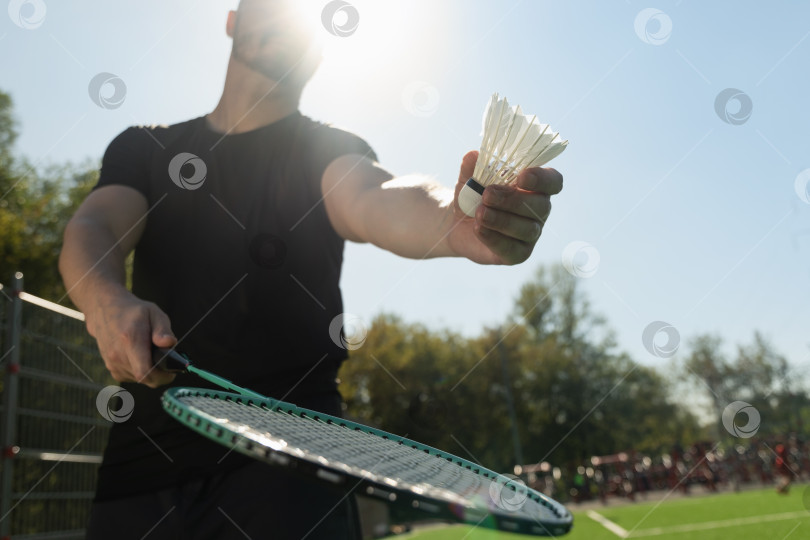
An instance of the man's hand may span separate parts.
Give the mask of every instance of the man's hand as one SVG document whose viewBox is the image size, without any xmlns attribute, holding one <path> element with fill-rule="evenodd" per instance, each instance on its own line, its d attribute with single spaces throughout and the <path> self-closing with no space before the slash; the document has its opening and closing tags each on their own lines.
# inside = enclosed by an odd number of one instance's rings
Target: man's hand
<svg viewBox="0 0 810 540">
<path fill-rule="evenodd" d="M 468 217 L 458 208 L 458 195 L 465 182 L 472 176 L 478 152 L 472 151 L 464 157 L 455 193 L 427 178 L 415 175 L 395 177 L 377 164 L 360 155 L 347 155 L 334 160 L 323 174 L 322 187 L 327 213 L 335 230 L 345 239 L 357 242 L 369 242 L 402 256 L 419 259 L 446 256 L 461 256 L 482 264 L 516 264 L 527 260 L 538 239 L 551 208 L 549 197 L 562 190 L 562 177 L 555 169 L 534 168 L 525 170 L 512 186 L 491 186 L 486 189 L 474 219 Z"/>
<path fill-rule="evenodd" d="M 477 263 L 514 265 L 527 260 L 540 236 L 551 209 L 550 196 L 562 191 L 563 176 L 552 168 L 533 168 L 524 170 L 511 186 L 489 186 L 485 189 L 482 200 L 474 218 L 470 218 L 461 211 L 457 202 L 460 190 L 472 175 L 478 155 L 477 150 L 464 155 L 452 205 L 453 225 L 448 237 L 448 244 L 452 251 Z"/>
<path fill-rule="evenodd" d="M 171 382 L 174 376 L 152 367 L 151 346 L 170 347 L 176 343 L 167 315 L 154 304 L 140 300 L 125 288 L 125 258 L 133 249 L 142 235 L 148 210 L 146 198 L 133 188 L 113 184 L 91 192 L 66 226 L 59 266 L 67 289 L 73 301 L 85 315 L 89 333 L 96 338 L 100 352 L 110 373 L 118 382 L 139 382 L 155 387 Z"/>
<path fill-rule="evenodd" d="M 170 383 L 175 375 L 154 367 L 152 363 L 152 344 L 159 347 L 173 347 L 177 341 L 172 332 L 168 316 L 153 303 L 140 300 L 126 290 L 98 302 L 92 311 L 86 313 L 88 331 L 97 341 L 100 352 L 107 368 L 117 382 L 139 382 L 154 388 Z"/>
</svg>

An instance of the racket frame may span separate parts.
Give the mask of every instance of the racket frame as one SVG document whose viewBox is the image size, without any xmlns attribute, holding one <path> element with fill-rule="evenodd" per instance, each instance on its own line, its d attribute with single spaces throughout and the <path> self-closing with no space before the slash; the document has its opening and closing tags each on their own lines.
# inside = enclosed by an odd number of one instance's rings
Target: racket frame
<svg viewBox="0 0 810 540">
<path fill-rule="evenodd" d="M 317 479 L 328 485 L 339 486 L 379 499 L 393 505 L 408 515 L 465 523 L 510 532 L 540 536 L 557 536 L 565 534 L 572 528 L 573 517 L 563 505 L 525 485 L 520 485 L 520 491 L 557 517 L 558 521 L 541 521 L 512 514 L 502 509 L 492 511 L 493 502 L 480 506 L 472 505 L 457 494 L 458 502 L 450 502 L 421 494 L 409 488 L 399 488 L 373 480 L 373 472 L 361 476 L 331 465 L 327 458 L 315 459 L 303 455 L 297 456 L 265 444 L 245 432 L 237 432 L 220 423 L 217 418 L 195 407 L 183 403 L 181 399 L 188 396 L 220 399 L 301 417 L 313 421 L 335 424 L 344 428 L 363 432 L 410 447 L 467 469 L 492 481 L 503 484 L 501 489 L 516 489 L 513 479 L 438 449 L 378 429 L 267 397 L 236 386 L 226 380 L 212 375 L 221 381 L 210 381 L 218 384 L 223 381 L 241 393 L 237 394 L 216 390 L 180 387 L 168 389 L 162 396 L 162 404 L 165 411 L 188 428 L 222 445 L 274 466 L 290 468 Z M 187 365 L 183 370 L 211 374 Z"/>
</svg>

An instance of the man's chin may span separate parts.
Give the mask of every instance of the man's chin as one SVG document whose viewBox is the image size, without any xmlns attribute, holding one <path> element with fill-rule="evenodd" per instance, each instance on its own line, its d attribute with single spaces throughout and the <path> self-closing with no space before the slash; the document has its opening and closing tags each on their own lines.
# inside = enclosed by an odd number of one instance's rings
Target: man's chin
<svg viewBox="0 0 810 540">
<path fill-rule="evenodd" d="M 317 60 L 311 67 L 307 67 L 313 62 L 308 57 L 299 58 L 292 58 L 283 54 L 266 55 L 262 57 L 246 58 L 236 53 L 233 58 L 249 70 L 277 83 L 295 86 L 301 86 L 309 79 L 317 66 Z"/>
<path fill-rule="evenodd" d="M 258 62 L 248 65 L 249 69 L 273 81 L 281 83 L 290 78 L 295 66 L 280 65 L 276 63 L 272 65 L 268 65 L 264 63 Z"/>
<path fill-rule="evenodd" d="M 232 58 L 249 70 L 264 76 L 275 81 L 279 81 L 290 73 L 296 67 L 296 62 L 289 59 L 286 55 L 278 53 L 250 57 L 235 50 Z"/>
</svg>

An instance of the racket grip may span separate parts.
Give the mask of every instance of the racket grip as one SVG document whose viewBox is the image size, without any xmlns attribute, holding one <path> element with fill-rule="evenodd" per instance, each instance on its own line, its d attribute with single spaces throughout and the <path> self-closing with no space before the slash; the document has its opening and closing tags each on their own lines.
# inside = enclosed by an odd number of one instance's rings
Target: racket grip
<svg viewBox="0 0 810 540">
<path fill-rule="evenodd" d="M 184 356 L 173 349 L 154 347 L 152 349 L 152 356 L 153 364 L 166 372 L 177 373 L 187 372 L 191 362 Z"/>
</svg>

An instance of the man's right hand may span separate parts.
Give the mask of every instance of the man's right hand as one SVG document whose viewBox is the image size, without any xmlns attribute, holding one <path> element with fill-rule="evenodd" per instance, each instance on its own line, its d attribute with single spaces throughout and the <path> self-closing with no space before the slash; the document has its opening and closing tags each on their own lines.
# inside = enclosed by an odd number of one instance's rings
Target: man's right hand
<svg viewBox="0 0 810 540">
<path fill-rule="evenodd" d="M 152 346 L 169 348 L 176 344 L 177 340 L 171 329 L 169 318 L 156 304 L 141 300 L 128 291 L 122 290 L 98 301 L 95 307 L 86 315 L 88 331 L 97 341 L 100 352 L 107 368 L 117 382 L 135 382 L 142 383 L 154 388 L 170 383 L 175 375 L 154 367 L 152 361 Z"/>
<path fill-rule="evenodd" d="M 148 212 L 147 200 L 140 192 L 127 186 L 108 185 L 91 192 L 66 226 L 60 261 L 60 270 L 71 298 L 85 315 L 89 333 L 96 339 L 107 368 L 118 382 L 137 382 L 156 387 L 171 382 L 174 375 L 152 367 L 151 346 L 172 347 L 177 341 L 172 332 L 168 316 L 153 303 L 143 301 L 127 290 L 124 284 L 126 280 L 125 259 L 137 244 L 143 233 Z"/>
</svg>

